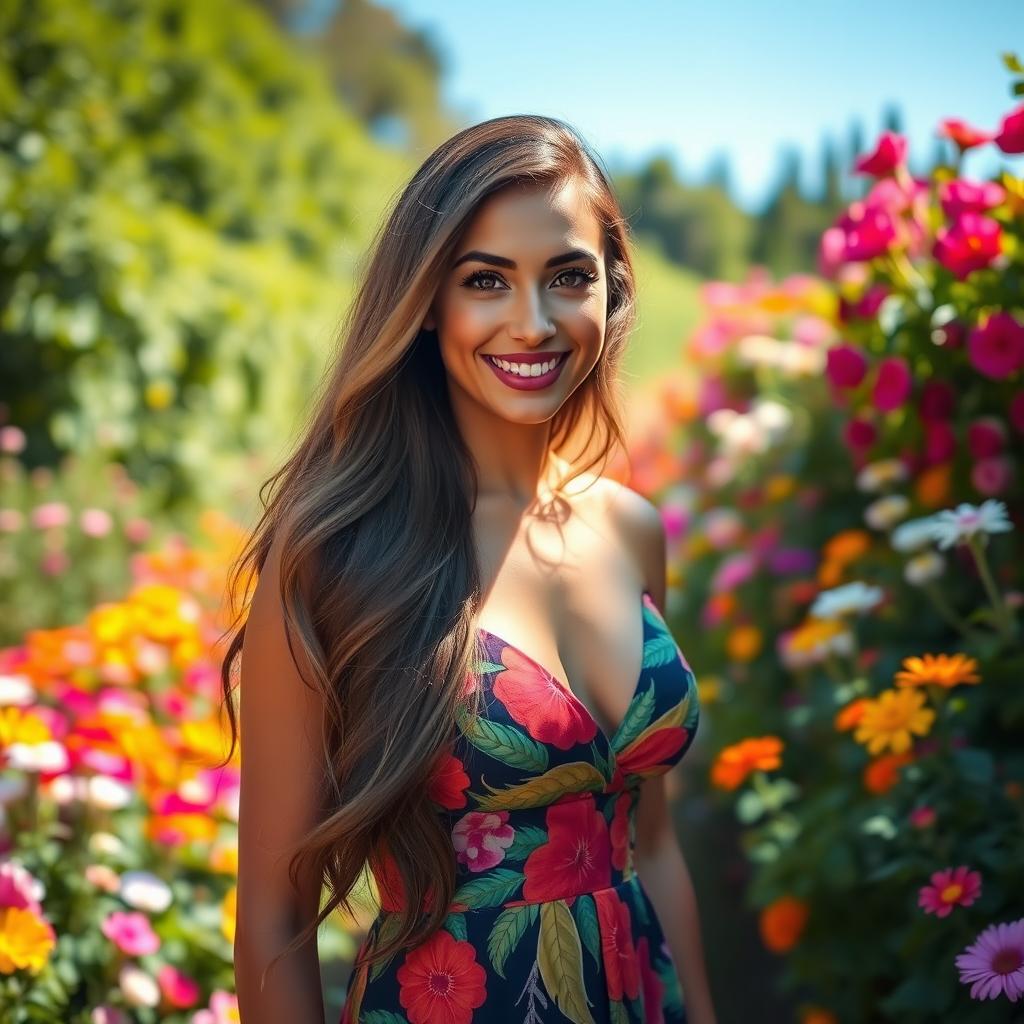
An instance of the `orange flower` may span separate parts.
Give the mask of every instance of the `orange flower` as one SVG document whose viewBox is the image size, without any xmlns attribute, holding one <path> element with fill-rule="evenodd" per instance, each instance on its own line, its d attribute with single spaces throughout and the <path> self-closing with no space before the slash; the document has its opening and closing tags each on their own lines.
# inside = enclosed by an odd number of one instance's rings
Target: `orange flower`
<svg viewBox="0 0 1024 1024">
<path fill-rule="evenodd" d="M 977 660 L 961 653 L 953 655 L 940 654 L 936 655 L 926 654 L 922 656 L 905 658 L 903 662 L 903 670 L 896 673 L 895 680 L 897 686 L 914 686 L 932 684 L 948 689 L 962 683 L 975 684 L 980 682 L 981 678 L 977 673 Z"/>
<path fill-rule="evenodd" d="M 871 537 L 867 531 L 860 529 L 847 529 L 833 536 L 823 547 L 823 555 L 826 561 L 833 561 L 845 566 L 863 555 L 871 548 Z"/>
<path fill-rule="evenodd" d="M 913 755 L 906 753 L 883 755 L 870 761 L 863 771 L 863 783 L 866 790 L 875 795 L 881 795 L 893 788 L 899 781 L 899 768 L 914 761 Z"/>
<path fill-rule="evenodd" d="M 729 633 L 726 640 L 726 648 L 728 656 L 735 661 L 748 662 L 754 659 L 760 652 L 763 640 L 762 633 L 755 625 L 740 625 L 733 628 Z"/>
<path fill-rule="evenodd" d="M 839 585 L 842 583 L 845 564 L 838 561 L 825 559 L 821 563 L 817 571 L 816 578 L 821 589 L 828 589 Z"/>
<path fill-rule="evenodd" d="M 26 969 L 33 974 L 38 974 L 46 964 L 56 943 L 56 935 L 51 925 L 29 908 L 6 907 L 0 909 L 0 974 L 10 974 L 19 969 Z"/>
<path fill-rule="evenodd" d="M 746 780 L 750 773 L 756 770 L 768 771 L 780 767 L 783 741 L 774 735 L 757 738 L 749 738 L 720 751 L 712 767 L 711 779 L 714 785 L 725 790 L 735 790 Z"/>
<path fill-rule="evenodd" d="M 800 1024 L 838 1024 L 838 1018 L 831 1012 L 825 1009 L 817 1007 L 811 1007 L 804 1010 L 800 1018 Z"/>
<path fill-rule="evenodd" d="M 762 940 L 768 949 L 777 953 L 785 953 L 796 945 L 804 929 L 808 916 L 808 906 L 802 901 L 792 896 L 783 896 L 762 909 L 759 918 L 759 928 Z"/>
<path fill-rule="evenodd" d="M 947 462 L 935 464 L 924 470 L 917 478 L 915 485 L 915 493 L 919 503 L 928 508 L 940 508 L 949 504 L 951 489 L 951 477 L 952 463 Z"/>
<path fill-rule="evenodd" d="M 837 731 L 848 731 L 858 726 L 870 702 L 869 698 L 857 698 L 845 706 L 836 714 L 834 722 Z"/>
</svg>

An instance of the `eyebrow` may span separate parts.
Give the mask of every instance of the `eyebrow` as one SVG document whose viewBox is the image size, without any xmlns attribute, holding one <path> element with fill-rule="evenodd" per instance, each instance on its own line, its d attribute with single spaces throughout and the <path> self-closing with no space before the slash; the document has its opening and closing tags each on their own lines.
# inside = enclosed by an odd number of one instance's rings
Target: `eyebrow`
<svg viewBox="0 0 1024 1024">
<path fill-rule="evenodd" d="M 472 261 L 481 262 L 513 270 L 517 268 L 515 261 L 504 257 L 476 250 L 471 250 L 458 258 L 452 266 L 453 270 L 465 262 Z M 585 249 L 577 248 L 560 255 L 552 257 L 544 263 L 545 268 L 553 267 L 582 259 L 586 259 L 598 262 L 597 256 Z"/>
</svg>

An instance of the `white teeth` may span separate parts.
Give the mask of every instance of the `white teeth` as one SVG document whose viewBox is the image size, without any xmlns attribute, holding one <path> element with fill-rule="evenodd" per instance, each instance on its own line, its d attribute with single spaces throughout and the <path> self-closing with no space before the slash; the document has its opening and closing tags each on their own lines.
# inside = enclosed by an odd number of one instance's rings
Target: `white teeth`
<svg viewBox="0 0 1024 1024">
<path fill-rule="evenodd" d="M 521 376 L 528 376 L 535 377 L 549 372 L 558 364 L 558 357 L 544 363 L 524 364 L 513 363 L 492 357 L 488 357 L 497 365 L 506 371 Z"/>
</svg>

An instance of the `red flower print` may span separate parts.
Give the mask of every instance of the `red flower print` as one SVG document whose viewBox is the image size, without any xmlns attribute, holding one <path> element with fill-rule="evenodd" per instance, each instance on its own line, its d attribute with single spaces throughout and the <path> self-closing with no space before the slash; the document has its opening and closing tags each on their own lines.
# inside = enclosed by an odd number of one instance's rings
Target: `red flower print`
<svg viewBox="0 0 1024 1024">
<path fill-rule="evenodd" d="M 449 752 L 444 752 L 433 774 L 427 790 L 429 799 L 447 809 L 458 809 L 467 805 L 465 790 L 471 782 L 460 760 Z"/>
<path fill-rule="evenodd" d="M 592 893 L 597 909 L 601 937 L 602 953 L 610 999 L 614 1000 L 635 999 L 639 993 L 640 983 L 640 972 L 636 949 L 633 943 L 631 918 L 629 908 L 612 888 L 606 888 Z"/>
<path fill-rule="evenodd" d="M 616 762 L 616 770 L 609 787 L 609 792 L 616 792 L 625 786 L 625 777 L 630 774 L 641 773 L 666 763 L 683 747 L 689 737 L 689 731 L 683 726 L 668 726 L 656 730 L 641 743 L 627 752 L 618 755 Z"/>
<path fill-rule="evenodd" d="M 440 929 L 426 942 L 407 953 L 396 975 L 400 988 L 399 999 L 411 1024 L 469 1024 L 473 1017 L 473 1010 L 483 1005 L 486 998 L 486 970 L 475 960 L 475 948 L 470 942 L 456 940 L 446 929 Z"/>
<path fill-rule="evenodd" d="M 625 868 L 628 858 L 629 835 L 630 819 L 629 812 L 632 801 L 632 792 L 626 789 L 616 799 L 613 817 L 610 826 L 611 858 L 613 867 L 621 871 Z"/>
<path fill-rule="evenodd" d="M 639 963 L 644 1005 L 644 1024 L 664 1024 L 663 1000 L 664 992 L 664 987 L 652 963 L 649 946 L 648 936 L 642 936 L 636 944 L 637 954 Z"/>
<path fill-rule="evenodd" d="M 579 743 L 587 743 L 597 735 L 597 725 L 585 706 L 553 676 L 515 648 L 505 644 L 500 655 L 506 670 L 497 672 L 491 689 L 515 721 L 524 726 L 531 737 L 564 751 Z"/>
<path fill-rule="evenodd" d="M 507 824 L 510 812 L 502 810 L 494 812 L 469 812 L 456 823 L 452 830 L 452 841 L 459 863 L 466 865 L 470 871 L 478 872 L 491 869 L 504 860 L 506 848 L 511 845 L 515 837 L 513 827 Z"/>
<path fill-rule="evenodd" d="M 388 912 L 396 912 L 404 909 L 407 900 L 401 875 L 390 851 L 377 849 L 369 856 L 370 866 L 377 887 L 381 909 Z M 424 897 L 422 907 L 424 911 L 429 910 L 434 889 L 430 887 Z"/>
<path fill-rule="evenodd" d="M 568 799 L 551 804 L 547 809 L 545 822 L 549 840 L 534 850 L 524 864 L 523 897 L 531 902 L 559 899 L 609 886 L 611 880 L 610 843 L 607 825 L 601 813 L 596 810 L 593 794 L 581 798 L 573 793 Z"/>
</svg>

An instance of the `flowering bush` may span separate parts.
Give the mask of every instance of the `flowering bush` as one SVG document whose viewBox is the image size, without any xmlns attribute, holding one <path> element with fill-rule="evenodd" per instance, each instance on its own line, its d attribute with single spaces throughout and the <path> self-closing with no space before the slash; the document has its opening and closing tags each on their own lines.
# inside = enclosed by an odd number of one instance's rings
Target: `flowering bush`
<svg viewBox="0 0 1024 1024">
<path fill-rule="evenodd" d="M 750 864 L 748 891 L 767 948 L 786 957 L 784 984 L 803 1000 L 803 1021 L 1002 1021 L 1024 990 L 1024 698 L 1020 628 L 1022 488 L 1019 470 L 1024 426 L 1024 182 L 1004 171 L 997 182 L 973 182 L 959 175 L 960 160 L 923 181 L 908 174 L 905 140 L 888 132 L 856 168 L 876 180 L 865 198 L 852 204 L 822 239 L 820 277 L 796 276 L 774 286 L 761 271 L 740 285 L 710 284 L 703 294 L 710 313 L 687 349 L 687 375 L 664 383 L 658 410 L 634 444 L 635 485 L 658 498 L 673 552 L 668 606 L 699 670 L 716 753 L 708 776 L 713 791 L 734 802 Z M 949 120 L 940 129 L 960 150 L 994 141 L 1005 153 L 1024 153 L 1023 105 L 988 134 Z"/>
<path fill-rule="evenodd" d="M 227 752 L 216 647 L 221 631 L 225 566 L 239 535 L 231 524 L 210 513 L 202 521 L 207 546 L 193 550 L 177 538 L 161 550 L 137 554 L 132 561 L 133 586 L 124 600 L 99 603 L 82 622 L 58 628 L 29 630 L 22 643 L 0 651 L 0 1020 L 99 1024 L 166 1021 L 217 1024 L 238 1020 L 232 965 L 235 918 L 239 754 L 219 768 Z M 352 954 L 354 930 L 335 915 L 319 946 L 325 955 Z"/>
</svg>

